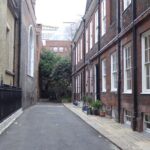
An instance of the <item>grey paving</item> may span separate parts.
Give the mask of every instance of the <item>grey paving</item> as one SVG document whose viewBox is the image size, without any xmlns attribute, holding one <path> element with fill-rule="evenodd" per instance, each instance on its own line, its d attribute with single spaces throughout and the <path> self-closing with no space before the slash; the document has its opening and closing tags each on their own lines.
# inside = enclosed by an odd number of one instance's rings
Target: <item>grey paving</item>
<svg viewBox="0 0 150 150">
<path fill-rule="evenodd" d="M 137 132 L 133 132 L 131 128 L 130 127 L 123 124 L 121 124 L 117 123 L 114 119 L 109 119 L 111 118 L 97 116 L 91 115 L 85 115 L 87 114 L 83 112 L 81 108 L 68 103 L 69 104 L 64 104 L 66 107 L 78 116 L 88 124 L 100 133 L 106 137 L 111 141 L 120 147 L 121 149 L 126 150 L 150 150 L 150 134 L 145 132 L 141 133 Z"/>
<path fill-rule="evenodd" d="M 92 128 L 71 112 L 62 105 L 50 104 L 41 104 L 32 107 L 25 111 L 20 118 L 1 135 L 0 136 L 0 150 L 117 150 L 118 148 L 111 143 L 97 132 L 97 131 Z"/>
</svg>

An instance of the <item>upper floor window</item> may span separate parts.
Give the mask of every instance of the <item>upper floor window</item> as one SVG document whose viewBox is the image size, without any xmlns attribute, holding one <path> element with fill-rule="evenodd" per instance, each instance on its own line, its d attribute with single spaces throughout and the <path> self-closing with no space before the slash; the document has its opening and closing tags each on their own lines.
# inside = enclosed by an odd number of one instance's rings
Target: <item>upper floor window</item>
<svg viewBox="0 0 150 150">
<path fill-rule="evenodd" d="M 89 42 L 89 38 L 88 40 L 89 36 L 88 27 L 86 30 L 86 53 L 88 53 L 88 49 L 90 48 L 88 46 Z"/>
<path fill-rule="evenodd" d="M 102 92 L 106 92 L 106 74 L 107 76 L 106 71 L 106 59 L 102 60 Z"/>
<path fill-rule="evenodd" d="M 63 52 L 64 50 L 64 48 L 63 47 L 59 47 L 59 52 Z"/>
<path fill-rule="evenodd" d="M 33 28 L 31 24 L 29 28 L 28 43 L 28 73 L 27 71 L 28 75 L 29 75 L 33 77 L 34 75 L 34 50 L 35 52 L 34 45 L 34 37 Z"/>
<path fill-rule="evenodd" d="M 83 43 L 82 39 L 82 37 L 80 41 L 80 45 L 81 57 L 81 61 L 83 57 L 83 52 L 82 45 L 83 47 L 82 41 Z"/>
<path fill-rule="evenodd" d="M 150 93 L 150 30 L 148 31 L 142 35 L 142 92 L 146 93 Z"/>
<path fill-rule="evenodd" d="M 78 52 L 78 63 L 80 60 L 81 53 L 80 48 L 80 42 L 78 40 L 78 50 L 77 48 Z"/>
<path fill-rule="evenodd" d="M 58 48 L 56 47 L 54 47 L 53 50 L 54 52 L 58 52 Z"/>
<path fill-rule="evenodd" d="M 131 0 L 123 0 L 124 10 L 131 4 Z"/>
<path fill-rule="evenodd" d="M 95 43 L 99 42 L 98 41 L 98 9 L 95 14 Z"/>
<path fill-rule="evenodd" d="M 127 93 L 131 93 L 132 91 L 132 66 L 131 68 L 132 64 L 131 66 L 132 61 L 131 56 L 131 44 L 127 44 L 124 48 L 124 92 Z"/>
<path fill-rule="evenodd" d="M 106 32 L 106 0 L 102 0 L 101 3 L 101 36 L 103 36 Z"/>
<path fill-rule="evenodd" d="M 78 49 L 76 45 L 76 66 L 78 62 Z"/>
<path fill-rule="evenodd" d="M 111 56 L 111 90 L 113 91 L 117 91 L 118 83 L 118 60 L 117 55 L 118 57 L 117 52 L 118 51 L 114 52 Z"/>
<path fill-rule="evenodd" d="M 93 46 L 93 22 L 91 20 L 90 25 L 90 50 Z"/>
</svg>

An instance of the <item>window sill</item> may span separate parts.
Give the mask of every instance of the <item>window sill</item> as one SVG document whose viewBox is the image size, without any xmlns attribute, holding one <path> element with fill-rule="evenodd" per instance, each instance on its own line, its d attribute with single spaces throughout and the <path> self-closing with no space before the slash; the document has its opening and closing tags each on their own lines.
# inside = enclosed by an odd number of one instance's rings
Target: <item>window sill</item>
<svg viewBox="0 0 150 150">
<path fill-rule="evenodd" d="M 35 77 L 27 74 L 28 77 L 32 79 Z"/>
<path fill-rule="evenodd" d="M 112 94 L 113 93 L 117 93 L 117 89 L 111 89 Z"/>
<path fill-rule="evenodd" d="M 126 91 L 121 94 L 132 94 L 132 91 Z"/>
<path fill-rule="evenodd" d="M 142 92 L 139 94 L 144 95 L 150 95 L 150 91 L 148 92 Z"/>
<path fill-rule="evenodd" d="M 10 76 L 14 77 L 15 76 L 14 72 L 8 71 L 10 70 L 5 70 L 5 73 Z"/>
</svg>

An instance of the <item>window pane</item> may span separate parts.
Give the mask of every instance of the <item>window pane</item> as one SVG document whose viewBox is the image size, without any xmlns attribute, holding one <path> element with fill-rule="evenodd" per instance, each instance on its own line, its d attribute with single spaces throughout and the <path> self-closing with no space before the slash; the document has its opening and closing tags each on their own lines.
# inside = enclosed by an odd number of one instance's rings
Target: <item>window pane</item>
<svg viewBox="0 0 150 150">
<path fill-rule="evenodd" d="M 148 50 L 145 50 L 145 63 L 149 62 L 148 61 Z"/>
<path fill-rule="evenodd" d="M 148 48 L 150 48 L 150 35 L 148 35 Z"/>
<path fill-rule="evenodd" d="M 149 48 L 148 47 L 148 41 L 146 36 L 145 38 L 145 49 Z"/>
<path fill-rule="evenodd" d="M 150 47 L 148 50 L 148 55 L 149 57 L 148 62 L 150 62 Z"/>
</svg>

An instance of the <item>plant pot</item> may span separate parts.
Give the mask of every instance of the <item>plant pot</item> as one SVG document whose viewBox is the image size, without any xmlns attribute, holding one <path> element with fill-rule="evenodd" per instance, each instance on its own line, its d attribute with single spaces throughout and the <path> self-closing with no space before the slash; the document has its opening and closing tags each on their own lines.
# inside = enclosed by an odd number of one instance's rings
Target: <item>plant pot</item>
<svg viewBox="0 0 150 150">
<path fill-rule="evenodd" d="M 100 115 L 101 117 L 105 117 L 106 113 L 107 112 L 100 111 Z"/>
<path fill-rule="evenodd" d="M 82 108 L 82 111 L 87 111 L 88 110 L 88 106 L 84 105 Z"/>
<path fill-rule="evenodd" d="M 93 109 L 93 114 L 97 116 L 99 116 L 100 112 L 99 114 L 99 109 Z"/>
<path fill-rule="evenodd" d="M 90 107 L 88 107 L 87 111 L 87 115 L 91 115 L 92 113 L 92 108 Z"/>
</svg>

